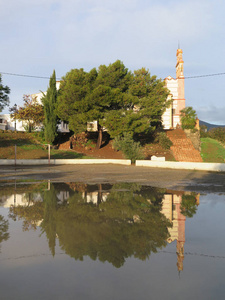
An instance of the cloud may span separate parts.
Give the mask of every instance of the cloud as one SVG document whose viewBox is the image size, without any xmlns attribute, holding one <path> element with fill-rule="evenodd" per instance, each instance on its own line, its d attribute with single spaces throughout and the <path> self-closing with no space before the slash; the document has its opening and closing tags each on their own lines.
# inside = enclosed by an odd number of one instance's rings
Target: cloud
<svg viewBox="0 0 225 300">
<path fill-rule="evenodd" d="M 46 76 L 51 75 L 54 68 L 58 77 L 62 76 L 72 68 L 83 68 L 87 71 L 102 64 L 109 64 L 118 59 L 122 60 L 127 67 L 132 70 L 144 67 L 149 68 L 151 73 L 163 78 L 169 75 L 174 76 L 176 59 L 176 49 L 179 41 L 184 51 L 185 67 L 192 66 L 197 72 L 206 65 L 210 65 L 209 60 L 214 59 L 213 66 L 222 66 L 223 60 L 218 57 L 222 55 L 224 46 L 220 47 L 220 52 L 215 56 L 210 50 L 213 45 L 218 48 L 210 39 L 216 35 L 214 29 L 222 31 L 216 22 L 218 17 L 218 10 L 221 11 L 220 19 L 223 20 L 222 13 L 225 4 L 220 0 L 213 1 L 207 0 L 162 0 L 158 1 L 154 0 L 66 0 L 19 0 L 0 0 L 1 8 L 0 14 L 1 38 L 1 47 L 0 51 L 1 63 L 0 72 L 7 72 Z M 8 83 L 12 90 L 12 97 L 19 97 L 20 90 L 24 89 L 23 95 L 33 88 L 34 92 L 45 89 L 44 82 L 38 89 L 38 82 L 34 84 L 27 80 L 23 84 L 15 78 Z M 188 51 L 191 55 L 186 59 Z M 205 60 L 201 59 L 205 54 Z"/>
<path fill-rule="evenodd" d="M 225 107 L 207 106 L 203 106 L 196 109 L 197 113 L 199 119 L 206 122 L 218 125 L 225 125 L 225 121 L 224 117 L 225 113 Z"/>
<path fill-rule="evenodd" d="M 110 1 L 96 0 L 58 1 L 50 0 L 30 1 L 26 0 L 18 1 L 10 0 L 3 4 L 4 8 L 0 13 L 1 19 L 0 23 L 5 24 L 4 28 L 9 34 L 5 36 L 4 47 L 13 58 L 14 47 L 17 46 L 17 56 L 19 60 L 24 60 L 24 55 L 28 63 L 34 63 L 36 59 L 41 63 L 66 62 L 75 64 L 89 61 L 97 66 L 101 63 L 107 63 L 118 58 L 125 58 L 128 64 L 141 64 L 145 63 L 155 65 L 163 63 L 157 57 L 162 57 L 165 52 L 165 46 L 173 41 L 177 44 L 178 40 L 193 43 L 208 35 L 213 23 L 210 13 L 211 6 L 209 1 L 185 1 L 181 2 L 177 1 L 157 1 L 118 0 Z"/>
</svg>

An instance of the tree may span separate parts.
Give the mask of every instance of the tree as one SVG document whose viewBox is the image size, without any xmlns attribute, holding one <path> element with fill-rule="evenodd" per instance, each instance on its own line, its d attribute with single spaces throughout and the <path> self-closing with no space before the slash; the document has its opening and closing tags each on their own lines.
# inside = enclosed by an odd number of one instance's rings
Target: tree
<svg viewBox="0 0 225 300">
<path fill-rule="evenodd" d="M 10 90 L 8 86 L 3 86 L 2 82 L 2 78 L 0 73 L 0 112 L 2 111 L 5 106 L 9 105 L 9 98 L 8 96 L 10 92 Z"/>
<path fill-rule="evenodd" d="M 102 141 L 102 135 L 103 127 L 105 124 L 110 135 L 112 132 L 107 125 L 107 121 L 111 115 L 117 112 L 121 117 L 126 109 L 126 105 L 127 93 L 129 86 L 131 82 L 132 75 L 121 61 L 118 60 L 112 64 L 109 64 L 109 66 L 101 65 L 98 70 L 98 75 L 95 82 L 94 89 L 90 95 L 89 104 L 90 102 L 90 109 L 88 112 L 88 120 L 98 120 L 98 135 L 97 148 L 100 148 Z M 118 128 L 118 124 L 116 127 Z"/>
<path fill-rule="evenodd" d="M 49 143 L 53 143 L 57 135 L 57 125 L 58 119 L 56 111 L 57 98 L 56 77 L 55 71 L 54 69 L 52 76 L 50 77 L 49 86 L 46 93 L 42 98 L 42 102 L 44 106 L 44 126 L 45 140 Z"/>
<path fill-rule="evenodd" d="M 163 81 L 155 76 L 151 76 L 149 72 L 144 68 L 133 72 L 130 79 L 128 89 L 123 95 L 123 105 L 120 110 L 112 110 L 107 114 L 103 125 L 107 128 L 112 138 L 118 135 L 124 135 L 124 132 L 130 132 L 132 135 L 142 133 L 150 133 L 155 130 L 157 125 L 161 124 L 161 117 L 166 108 L 172 101 L 167 101 L 168 91 L 165 87 Z"/>
<path fill-rule="evenodd" d="M 70 128 L 75 133 L 80 133 L 87 129 L 87 123 L 88 119 L 87 112 L 88 112 L 90 103 L 87 102 L 87 97 L 93 89 L 93 84 L 97 76 L 97 72 L 95 68 L 88 73 L 81 69 L 73 69 L 64 76 L 60 85 L 60 89 L 58 95 L 58 100 L 57 113 L 60 119 L 64 120 L 69 122 Z"/>
<path fill-rule="evenodd" d="M 182 109 L 180 114 L 181 122 L 182 129 L 194 129 L 195 127 L 197 115 L 195 110 L 191 107 L 187 107 L 183 109 Z"/>
<path fill-rule="evenodd" d="M 164 82 L 154 76 L 150 76 L 150 73 L 143 68 L 132 73 L 127 69 L 121 61 L 118 60 L 109 66 L 101 65 L 98 70 L 94 69 L 87 73 L 83 69 L 77 70 L 71 70 L 63 79 L 59 94 L 59 103 L 57 112 L 62 119 L 69 122 L 71 129 L 76 133 L 86 130 L 87 123 L 94 120 L 98 121 L 98 137 L 97 148 L 101 148 L 102 136 L 103 127 L 105 127 L 112 138 L 125 132 L 133 133 L 146 133 L 152 131 L 157 124 L 161 122 L 161 117 L 165 109 L 171 103 L 166 100 L 168 95 L 168 91 L 164 86 Z"/>
<path fill-rule="evenodd" d="M 20 107 L 10 116 L 15 120 L 26 121 L 27 123 L 27 131 L 30 132 L 37 126 L 40 126 L 44 119 L 43 105 L 38 104 L 36 97 L 34 100 L 30 95 L 24 95 L 23 99 L 24 103 L 24 107 Z"/>
</svg>

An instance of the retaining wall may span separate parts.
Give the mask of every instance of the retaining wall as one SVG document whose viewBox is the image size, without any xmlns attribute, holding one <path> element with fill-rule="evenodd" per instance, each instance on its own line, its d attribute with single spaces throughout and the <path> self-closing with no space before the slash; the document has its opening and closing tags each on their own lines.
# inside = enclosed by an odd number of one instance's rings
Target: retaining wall
<svg viewBox="0 0 225 300">
<path fill-rule="evenodd" d="M 208 171 L 221 172 L 225 172 L 225 163 L 209 163 L 187 162 L 180 162 L 160 161 L 140 160 L 136 160 L 136 166 L 150 167 L 155 168 L 181 169 L 192 170 Z M 114 164 L 127 165 L 131 165 L 131 160 L 115 159 L 50 159 L 50 165 L 73 164 Z M 16 161 L 16 165 L 48 165 L 49 163 L 48 159 L 19 159 Z M 0 165 L 15 165 L 15 159 L 0 159 Z"/>
<path fill-rule="evenodd" d="M 157 168 L 179 169 L 195 170 L 208 171 L 221 172 L 225 172 L 225 163 L 211 163 L 191 162 L 175 162 L 167 161 L 163 162 L 159 161 L 139 160 L 136 161 L 136 166 L 152 167 Z"/>
<path fill-rule="evenodd" d="M 51 159 L 50 161 L 50 165 L 71 164 L 114 164 L 127 165 L 131 165 L 131 160 L 117 159 Z M 15 159 L 0 159 L 0 165 L 48 165 L 50 160 L 46 159 L 17 159 L 15 164 Z"/>
</svg>

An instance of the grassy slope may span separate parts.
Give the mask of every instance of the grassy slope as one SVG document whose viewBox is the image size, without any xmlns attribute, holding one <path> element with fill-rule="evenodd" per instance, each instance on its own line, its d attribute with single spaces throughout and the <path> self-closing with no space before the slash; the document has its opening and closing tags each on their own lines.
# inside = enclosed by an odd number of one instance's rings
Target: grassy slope
<svg viewBox="0 0 225 300">
<path fill-rule="evenodd" d="M 209 138 L 201 138 L 201 155 L 203 159 L 204 162 L 209 162 L 224 163 L 225 161 L 225 149 L 223 145 L 219 142 L 213 139 Z"/>
<path fill-rule="evenodd" d="M 10 132 L 0 132 L 0 159 L 15 159 L 15 146 L 16 144 L 17 155 L 17 159 L 47 159 L 48 157 L 48 151 L 45 146 L 41 144 L 36 140 L 35 141 L 34 135 L 26 133 L 16 132 L 18 133 Z M 51 158 L 59 159 L 59 158 L 63 159 L 84 158 L 89 158 L 73 151 L 67 151 L 51 149 Z"/>
</svg>

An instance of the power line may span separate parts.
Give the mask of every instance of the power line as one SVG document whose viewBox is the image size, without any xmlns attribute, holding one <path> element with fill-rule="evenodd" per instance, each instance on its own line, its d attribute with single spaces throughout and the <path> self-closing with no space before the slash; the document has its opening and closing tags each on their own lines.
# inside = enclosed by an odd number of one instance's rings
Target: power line
<svg viewBox="0 0 225 300">
<path fill-rule="evenodd" d="M 8 75 L 13 76 L 26 77 L 31 78 L 44 79 L 48 79 L 49 81 L 50 77 L 44 76 L 31 75 L 21 74 L 5 72 L 0 72 L 0 74 Z M 185 75 L 185 79 L 192 79 L 208 77 L 220 76 L 225 75 L 225 72 L 221 72 L 221 73 L 208 74 L 202 75 L 186 76 Z M 61 78 L 56 78 L 57 80 L 61 80 Z"/>
<path fill-rule="evenodd" d="M 49 75 L 49 77 L 43 76 L 30 75 L 20 74 L 5 72 L 0 72 L 0 74 L 15 76 L 24 77 L 34 78 L 43 79 L 48 79 L 49 81 L 50 77 Z M 59 80 L 62 78 L 57 78 L 55 79 Z"/>
<path fill-rule="evenodd" d="M 209 77 L 218 76 L 225 75 L 225 73 L 217 73 L 213 74 L 209 74 L 203 75 L 189 76 L 186 77 L 185 75 L 185 79 L 192 79 L 196 78 Z"/>
</svg>

